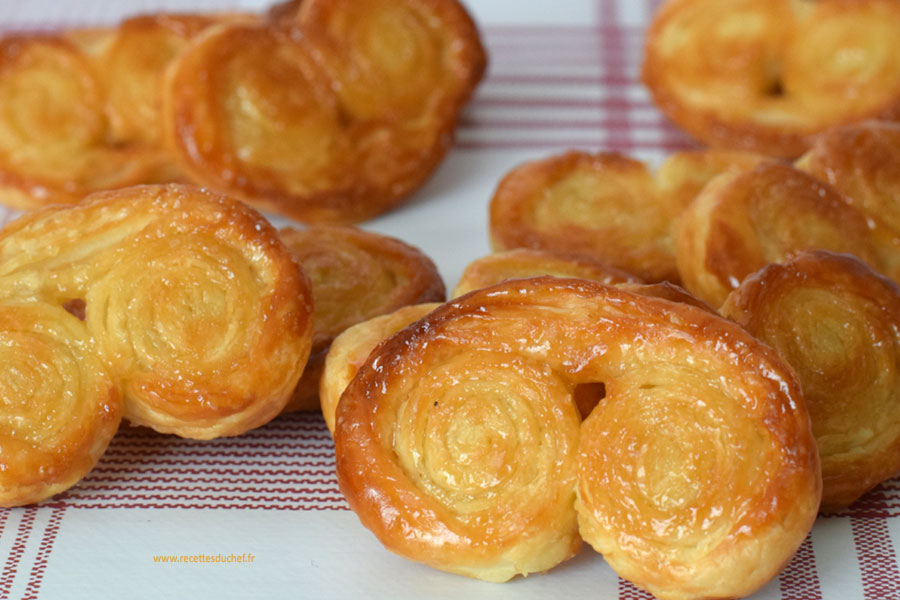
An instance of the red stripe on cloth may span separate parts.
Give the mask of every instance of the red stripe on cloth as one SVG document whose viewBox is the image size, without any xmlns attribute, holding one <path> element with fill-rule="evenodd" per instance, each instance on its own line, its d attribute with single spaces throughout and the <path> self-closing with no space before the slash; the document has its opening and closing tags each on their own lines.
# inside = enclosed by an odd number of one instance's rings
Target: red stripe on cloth
<svg viewBox="0 0 900 600">
<path fill-rule="evenodd" d="M 897 558 L 886 520 L 881 518 L 865 518 L 851 517 L 850 522 L 863 586 L 864 598 L 868 600 L 884 600 L 890 598 L 900 598 L 900 571 L 897 564 Z"/>
<path fill-rule="evenodd" d="M 0 577 L 0 600 L 8 600 L 12 585 L 16 578 L 18 571 L 19 564 L 25 551 L 28 540 L 32 531 L 37 513 L 37 508 L 33 507 L 24 508 L 24 513 L 18 527 L 17 537 L 11 549 L 4 567 L 3 573 Z"/>
<path fill-rule="evenodd" d="M 811 536 L 807 536 L 791 561 L 778 577 L 782 600 L 822 600 L 822 593 Z"/>
<path fill-rule="evenodd" d="M 65 512 L 65 507 L 54 508 L 43 535 L 31 572 L 23 600 L 36 600 L 54 543 L 58 534 L 63 516 Z"/>
<path fill-rule="evenodd" d="M 629 73 L 627 64 L 618 53 L 625 47 L 624 32 L 620 27 L 611 28 L 601 31 L 600 27 L 609 23 L 618 23 L 620 19 L 617 2 L 598 0 L 597 9 L 599 20 L 597 31 L 600 61 L 608 78 L 614 81 L 634 81 L 633 74 Z M 640 104 L 629 100 L 625 94 L 626 85 L 605 85 L 605 103 L 609 112 L 607 118 L 618 122 L 621 126 L 614 129 L 606 129 L 605 147 L 611 150 L 628 153 L 635 149 L 634 140 L 632 135 L 631 110 Z"/>
<path fill-rule="evenodd" d="M 77 509 L 210 509 L 220 510 L 222 509 L 249 510 L 306 511 L 350 511 L 343 499 L 333 499 L 331 503 L 327 503 L 316 498 L 306 499 L 311 503 L 305 504 L 255 504 L 251 503 L 237 504 L 220 504 L 200 505 L 181 503 L 118 502 L 110 502 L 98 504 L 72 505 L 67 505 L 68 508 Z"/>
<path fill-rule="evenodd" d="M 648 592 L 637 587 L 630 582 L 620 578 L 618 588 L 618 600 L 654 600 L 654 596 Z"/>
</svg>

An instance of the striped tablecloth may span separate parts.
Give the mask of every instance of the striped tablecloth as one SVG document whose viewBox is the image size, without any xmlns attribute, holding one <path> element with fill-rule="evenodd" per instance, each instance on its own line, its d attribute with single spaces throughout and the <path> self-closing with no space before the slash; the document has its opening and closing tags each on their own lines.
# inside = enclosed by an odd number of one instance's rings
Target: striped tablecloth
<svg viewBox="0 0 900 600">
<path fill-rule="evenodd" d="M 460 598 L 543 598 L 640 599 L 651 597 L 616 577 L 602 559 L 587 547 L 576 558 L 544 575 L 518 579 L 506 585 L 487 584 L 439 572 L 389 554 L 359 523 L 340 495 L 333 469 L 333 444 L 319 414 L 288 415 L 242 437 L 205 442 L 185 440 L 124 426 L 99 464 L 77 487 L 39 506 L 0 510 L 0 600 L 11 598 Z M 457 147 L 433 179 L 408 206 L 364 226 L 415 243 L 433 258 L 451 287 L 469 261 L 487 252 L 487 202 L 499 178 L 516 163 L 573 148 L 622 151 L 657 164 L 671 150 L 690 147 L 692 142 L 661 117 L 638 80 L 643 32 L 654 2 L 566 0 L 523 3 L 513 0 L 468 0 L 481 24 L 491 59 L 489 74 L 460 122 Z M 792 600 L 900 599 L 900 575 L 895 548 L 900 536 L 900 478 L 879 487 L 843 514 L 821 518 L 791 563 L 757 598 Z M 109 22 L 141 10 L 257 8 L 260 1 L 142 0 L 61 3 L 50 0 L 6 1 L 0 7 L 0 26 L 7 30 L 31 30 Z M 183 556 L 202 557 L 203 562 L 170 562 Z M 0 222 L 16 216 L 0 207 Z"/>
</svg>

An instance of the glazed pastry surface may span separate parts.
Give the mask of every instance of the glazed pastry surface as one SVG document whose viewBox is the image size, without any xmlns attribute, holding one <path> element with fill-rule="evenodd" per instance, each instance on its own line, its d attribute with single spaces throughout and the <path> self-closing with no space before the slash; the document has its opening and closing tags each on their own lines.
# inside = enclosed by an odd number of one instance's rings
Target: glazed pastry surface
<svg viewBox="0 0 900 600">
<path fill-rule="evenodd" d="M 16 506 L 38 502 L 63 491 L 77 483 L 95 464 L 117 430 L 122 412 L 118 389 L 95 353 L 94 344 L 83 322 L 60 307 L 34 302 L 20 302 L 0 299 L 0 506 Z"/>
<path fill-rule="evenodd" d="M 349 327 L 337 336 L 331 345 L 325 358 L 324 367 L 320 381 L 319 395 L 323 417 L 330 432 L 334 435 L 337 406 L 342 394 L 359 369 L 365 362 L 371 352 L 377 345 L 408 325 L 420 319 L 440 305 L 440 303 L 434 302 L 404 306 L 390 313 L 377 316 Z"/>
<path fill-rule="evenodd" d="M 285 410 L 319 410 L 319 384 L 329 346 L 336 336 L 350 326 L 407 305 L 444 300 L 446 295 L 444 284 L 433 262 L 418 249 L 395 238 L 350 227 L 320 225 L 301 230 L 284 227 L 279 236 L 302 266 L 312 285 L 314 330 L 311 355 L 297 388 Z"/>
<path fill-rule="evenodd" d="M 509 172 L 499 184 L 490 205 L 490 234 L 493 248 L 499 251 L 522 247 L 582 255 L 629 272 L 646 281 L 679 281 L 675 260 L 671 225 L 708 180 L 729 169 L 754 166 L 762 158 L 751 153 L 716 151 L 677 152 L 665 161 L 655 176 L 644 163 L 619 154 L 572 151 L 521 165 Z"/>
<path fill-rule="evenodd" d="M 546 277 L 502 283 L 448 302 L 378 346 L 348 386 L 338 405 L 335 435 L 339 484 L 354 511 L 390 550 L 441 569 L 494 581 L 549 568 L 576 553 L 583 535 L 621 575 L 663 598 L 725 597 L 752 593 L 779 572 L 812 527 L 822 489 L 818 460 L 800 390 L 789 368 L 770 350 L 735 325 L 701 310 L 587 281 Z M 583 423 L 572 397 L 577 386 L 604 384 L 605 395 Z"/>
<path fill-rule="evenodd" d="M 900 43 L 895 33 L 900 25 L 900 6 L 892 0 L 785 2 L 778 0 L 670 0 L 659 9 L 646 35 L 642 77 L 659 108 L 676 123 L 709 146 L 748 149 L 792 159 L 806 151 L 811 136 L 827 128 L 871 118 L 896 119 L 900 114 Z"/>
<path fill-rule="evenodd" d="M 853 254 L 876 268 L 888 271 L 891 266 L 881 259 L 883 242 L 870 230 L 866 218 L 831 186 L 783 163 L 770 162 L 746 171 L 725 173 L 709 183 L 679 220 L 676 229 L 676 259 L 682 281 L 688 290 L 714 307 L 720 306 L 729 292 L 738 286 L 745 277 L 769 263 L 781 261 L 793 252 L 813 248 L 820 248 Z"/>
<path fill-rule="evenodd" d="M 801 383 L 821 456 L 823 476 L 822 510 L 827 512 L 845 508 L 871 488 L 900 471 L 900 387 L 897 382 L 900 369 L 900 288 L 851 256 L 820 251 L 801 252 L 782 264 L 771 264 L 746 279 L 726 300 L 721 313 L 775 349 L 796 371 Z"/>
<path fill-rule="evenodd" d="M 797 167 L 828 183 L 845 195 L 849 202 L 871 221 L 876 234 L 883 240 L 880 246 L 881 261 L 887 265 L 886 272 L 895 273 L 900 266 L 900 185 L 900 124 L 886 121 L 868 121 L 829 130 L 816 137 L 810 149 L 796 163 Z"/>
<path fill-rule="evenodd" d="M 309 283 L 274 229 L 259 214 L 234 200 L 189 186 L 139 186 L 95 194 L 76 206 L 49 208 L 26 215 L 0 231 L 0 283 L 7 294 L 69 308 L 82 315 L 98 355 L 123 393 L 125 417 L 132 422 L 187 437 L 204 438 L 238 434 L 267 422 L 280 412 L 293 391 L 310 351 L 312 301 Z"/>
</svg>

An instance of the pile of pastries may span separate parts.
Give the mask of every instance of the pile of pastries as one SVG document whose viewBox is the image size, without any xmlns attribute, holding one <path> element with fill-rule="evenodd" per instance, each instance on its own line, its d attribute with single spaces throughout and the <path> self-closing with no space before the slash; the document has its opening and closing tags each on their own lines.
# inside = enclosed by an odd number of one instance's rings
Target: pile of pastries
<svg viewBox="0 0 900 600">
<path fill-rule="evenodd" d="M 893 226 L 900 186 L 900 124 L 872 121 L 824 132 L 796 165 L 744 151 L 698 150 L 671 155 L 655 173 L 638 161 L 616 154 L 571 152 L 518 166 L 501 181 L 492 200 L 490 233 L 497 252 L 470 263 L 447 304 L 419 304 L 353 326 L 336 338 L 326 361 L 320 392 L 326 422 L 334 435 L 340 488 L 362 521 L 391 551 L 445 570 L 495 582 L 549 569 L 576 553 L 584 539 L 620 574 L 660 598 L 741 597 L 753 593 L 778 574 L 808 533 L 817 514 L 842 510 L 900 469 L 900 294 L 896 265 L 900 231 Z"/>
<path fill-rule="evenodd" d="M 311 0 L 277 6 L 267 14 L 158 14 L 127 19 L 115 27 L 35 34 L 11 34 L 0 40 L 0 203 L 23 209 L 77 201 L 94 191 L 147 183 L 190 182 L 228 194 L 256 207 L 304 222 L 349 224 L 371 218 L 403 202 L 432 175 L 451 145 L 459 112 L 484 73 L 486 61 L 479 34 L 469 15 L 456 0 L 426 2 L 333 0 Z"/>
<path fill-rule="evenodd" d="M 820 512 L 841 510 L 900 469 L 900 124 L 866 117 L 892 117 L 900 106 L 895 31 L 900 12 L 894 1 L 793 3 L 738 0 L 669 0 L 648 32 L 644 78 L 663 111 L 714 148 L 672 154 L 657 169 L 618 153 L 570 152 L 517 166 L 500 181 L 489 207 L 492 254 L 471 263 L 450 295 L 430 258 L 402 241 L 340 225 L 387 211 L 420 186 L 448 150 L 459 111 L 483 73 L 486 59 L 473 23 L 456 0 L 291 0 L 263 14 L 159 15 L 129 19 L 116 28 L 0 38 L 0 201 L 33 210 L 0 231 L 0 507 L 37 502 L 72 487 L 99 459 L 122 420 L 197 439 L 239 434 L 289 410 L 321 409 L 334 436 L 338 484 L 361 521 L 392 551 L 444 570 L 494 582 L 549 569 L 575 555 L 587 540 L 621 576 L 664 599 L 746 596 L 761 588 L 788 563 Z M 279 231 L 244 202 L 297 219 L 327 224 Z M 833 70 L 808 67 L 830 53 L 842 56 Z M 699 30 L 729 52 L 701 51 Z M 859 24 L 871 26 L 871 36 L 857 38 Z M 872 71 L 854 70 L 861 56 Z"/>
</svg>

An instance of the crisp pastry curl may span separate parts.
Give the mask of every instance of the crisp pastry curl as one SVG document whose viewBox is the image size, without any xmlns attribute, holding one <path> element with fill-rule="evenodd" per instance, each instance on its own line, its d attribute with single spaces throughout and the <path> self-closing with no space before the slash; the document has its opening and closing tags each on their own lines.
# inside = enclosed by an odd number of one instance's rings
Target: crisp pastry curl
<svg viewBox="0 0 900 600">
<path fill-rule="evenodd" d="M 285 410 L 319 410 L 319 385 L 328 349 L 335 337 L 350 326 L 408 305 L 445 300 L 445 286 L 434 263 L 418 249 L 395 238 L 350 227 L 320 225 L 301 230 L 286 227 L 280 231 L 281 239 L 302 266 L 312 285 L 314 330 L 311 355 L 299 383 Z"/>
<path fill-rule="evenodd" d="M 375 347 L 398 331 L 420 319 L 440 305 L 438 302 L 407 305 L 390 313 L 377 316 L 349 327 L 334 339 L 325 358 L 325 363 L 320 382 L 319 394 L 322 414 L 329 431 L 334 434 L 337 406 L 342 394 Z"/>
<path fill-rule="evenodd" d="M 868 121 L 826 131 L 815 138 L 811 147 L 796 163 L 797 167 L 830 184 L 841 193 L 874 224 L 875 234 L 883 238 L 881 260 L 889 265 L 890 273 L 900 269 L 900 123 L 881 121 Z"/>
<path fill-rule="evenodd" d="M 224 190 L 252 204 L 304 222 L 348 224 L 368 219 L 401 203 L 431 175 L 451 145 L 458 112 L 484 71 L 484 52 L 471 19 L 455 0 L 408 2 L 404 0 L 379 0 L 363 2 L 301 2 L 295 15 L 290 6 L 276 12 L 273 22 L 226 25 L 204 32 L 174 63 L 164 86 L 164 122 L 167 140 L 185 171 L 197 182 Z"/>
<path fill-rule="evenodd" d="M 192 38 L 217 21 L 212 15 L 188 14 L 153 14 L 127 19 L 118 25 L 100 50 L 95 50 L 95 63 L 105 91 L 111 135 L 119 141 L 138 142 L 159 146 L 162 142 L 162 128 L 161 105 L 163 73 L 175 57 L 185 48 Z"/>
<path fill-rule="evenodd" d="M 749 332 L 776 350 L 795 370 L 801 382 L 821 458 L 823 477 L 822 511 L 844 509 L 871 488 L 900 471 L 900 330 L 900 290 L 893 282 L 877 274 L 854 257 L 822 251 L 801 252 L 782 264 L 770 264 L 751 276 L 729 295 L 721 310 L 723 315 L 739 323 Z"/>
<path fill-rule="evenodd" d="M 355 119 L 395 121 L 414 124 L 418 127 L 435 127 L 431 122 L 450 119 L 469 97 L 486 69 L 486 55 L 474 22 L 460 3 L 454 0 L 305 0 L 298 7 L 294 22 L 306 31 L 318 34 L 313 46 L 317 58 L 334 79 L 343 106 Z"/>
<path fill-rule="evenodd" d="M 94 194 L 74 207 L 54 207 L 26 215 L 0 231 L 0 284 L 8 294 L 37 298 L 61 306 L 81 306 L 89 334 L 96 340 L 97 352 L 123 391 L 127 420 L 186 437 L 205 438 L 238 434 L 267 422 L 282 410 L 297 382 L 310 351 L 312 302 L 310 284 L 274 229 L 257 212 L 233 200 L 189 186 L 143 186 Z"/>
<path fill-rule="evenodd" d="M 722 172 L 735 168 L 745 168 L 758 163 L 762 158 L 749 153 L 713 151 L 676 153 L 664 163 L 655 177 L 644 163 L 619 154 L 570 152 L 517 166 L 501 181 L 490 204 L 490 234 L 493 248 L 498 251 L 522 247 L 585 255 L 631 273 L 651 282 L 666 280 L 677 282 L 679 277 L 675 263 L 671 224 L 709 179 Z"/>
<path fill-rule="evenodd" d="M 890 265 L 880 258 L 884 253 L 880 239 L 871 232 L 865 216 L 849 204 L 846 198 L 829 185 L 786 164 L 770 162 L 745 171 L 724 173 L 709 183 L 679 220 L 676 229 L 676 259 L 682 281 L 689 291 L 715 308 L 720 306 L 730 291 L 738 286 L 745 277 L 769 263 L 784 260 L 790 253 L 811 248 L 821 248 L 855 255 L 878 270 L 896 279 L 899 273 L 889 273 Z"/>
<path fill-rule="evenodd" d="M 710 146 L 749 149 L 775 156 L 794 158 L 807 149 L 810 136 L 829 127 L 870 118 L 900 118 L 900 37 L 900 6 L 893 0 L 822 0 L 818 2 L 785 2 L 781 0 L 670 0 L 657 12 L 646 36 L 642 76 L 659 108 L 676 123 Z"/>
<path fill-rule="evenodd" d="M 549 568 L 577 552 L 580 532 L 623 575 L 664 598 L 723 597 L 753 592 L 777 574 L 808 533 L 817 512 L 821 485 L 817 453 L 799 388 L 789 368 L 772 351 L 732 323 L 701 310 L 583 280 L 546 277 L 500 283 L 443 305 L 379 345 L 345 390 L 338 405 L 335 434 L 338 480 L 350 506 L 387 547 L 402 555 L 445 570 L 494 581 Z M 583 423 L 572 398 L 577 387 L 603 383 L 606 395 Z"/>
<path fill-rule="evenodd" d="M 62 36 L 40 35 L 15 35 L 0 38 L 0 202 L 16 208 L 27 209 L 58 203 L 74 203 L 91 191 L 160 180 L 167 175 L 168 159 L 162 149 L 136 145 L 115 143 L 108 130 L 105 112 L 105 94 L 97 72 L 79 46 Z"/>
<path fill-rule="evenodd" d="M 95 354 L 92 340 L 83 323 L 61 307 L 35 302 L 12 302 L 5 300 L 0 303 L 0 506 L 15 506 L 38 502 L 73 486 L 93 467 L 114 435 L 121 419 L 121 404 L 118 389 Z"/>
<path fill-rule="evenodd" d="M 598 261 L 582 256 L 525 248 L 519 248 L 491 254 L 478 258 L 467 265 L 451 296 L 457 297 L 476 289 L 480 289 L 506 280 L 546 275 L 593 280 L 605 284 L 614 284 L 622 282 L 641 282 L 636 276 Z"/>
</svg>

